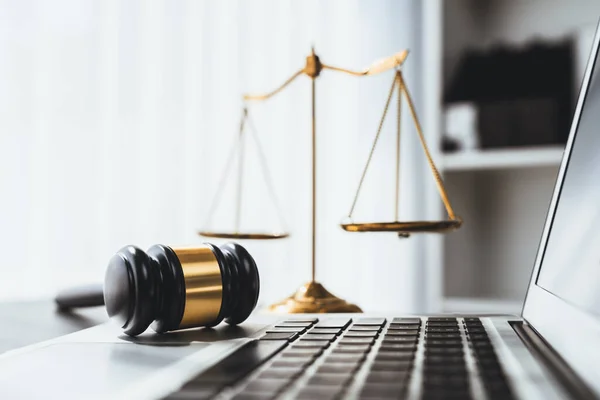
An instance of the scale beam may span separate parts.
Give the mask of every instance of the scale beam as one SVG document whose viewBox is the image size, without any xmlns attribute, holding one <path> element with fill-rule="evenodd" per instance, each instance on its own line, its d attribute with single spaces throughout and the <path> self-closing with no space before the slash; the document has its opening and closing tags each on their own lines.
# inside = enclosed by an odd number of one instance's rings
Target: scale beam
<svg viewBox="0 0 600 400">
<path fill-rule="evenodd" d="M 327 69 L 356 76 L 371 76 L 379 74 L 395 68 L 399 68 L 402 66 L 408 55 L 408 50 L 403 50 L 389 57 L 376 61 L 370 66 L 361 71 L 357 71 L 328 65 L 323 65 L 323 69 Z"/>
<path fill-rule="evenodd" d="M 445 232 L 459 228 L 463 222 L 454 213 L 444 187 L 442 179 L 434 163 L 428 148 L 411 98 L 402 75 L 401 69 L 408 56 L 408 50 L 403 50 L 383 59 L 376 61 L 366 68 L 361 70 L 348 69 L 322 63 L 313 48 L 307 57 L 305 65 L 273 90 L 260 94 L 245 94 L 242 99 L 246 102 L 259 102 L 269 100 L 287 88 L 301 75 L 311 78 L 311 95 L 310 99 L 312 123 L 311 127 L 312 191 L 311 197 L 312 209 L 311 227 L 312 233 L 311 241 L 312 265 L 311 281 L 304 285 L 293 295 L 279 303 L 269 306 L 272 312 L 296 312 L 312 313 L 335 312 L 360 312 L 360 308 L 334 296 L 316 281 L 317 211 L 317 163 L 316 154 L 317 150 L 316 97 L 316 80 L 324 69 L 353 76 L 361 77 L 377 75 L 395 69 L 394 78 L 381 119 L 348 216 L 348 223 L 340 224 L 343 229 L 350 232 L 395 232 L 400 237 L 407 237 L 412 233 Z M 403 98 L 405 99 L 418 134 L 421 145 L 437 186 L 440 196 L 448 214 L 448 221 L 415 221 L 399 222 L 400 173 L 400 118 Z M 355 223 L 352 218 L 357 201 L 383 127 L 384 121 L 395 90 L 397 90 L 396 157 L 394 176 L 395 180 L 394 220 L 390 222 L 369 222 Z M 200 234 L 213 237 L 233 239 L 277 239 L 287 237 L 287 232 L 238 232 L 241 216 L 241 195 L 238 193 L 236 232 L 228 232 L 203 230 Z M 238 191 L 241 193 L 242 183 L 242 167 L 239 171 Z M 242 131 L 236 148 L 244 150 Z M 245 158 L 241 154 L 238 158 L 240 166 Z M 266 163 L 262 162 L 265 174 L 268 178 Z M 271 195 L 275 198 L 274 191 L 270 188 Z M 243 119 L 240 130 L 244 129 Z M 249 115 L 245 111 L 244 118 Z"/>
</svg>

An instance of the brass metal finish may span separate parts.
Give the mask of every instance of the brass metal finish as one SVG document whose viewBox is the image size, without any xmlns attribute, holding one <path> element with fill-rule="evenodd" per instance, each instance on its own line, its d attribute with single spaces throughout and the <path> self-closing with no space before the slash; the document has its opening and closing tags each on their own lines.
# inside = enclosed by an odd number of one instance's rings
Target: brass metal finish
<svg viewBox="0 0 600 400">
<path fill-rule="evenodd" d="M 228 239 L 265 240 L 272 240 L 281 239 L 289 237 L 289 233 L 285 232 L 277 233 L 279 232 L 251 233 L 229 232 L 197 231 L 199 235 L 205 237 Z"/>
<path fill-rule="evenodd" d="M 312 230 L 311 255 L 311 262 L 312 266 L 311 271 L 311 281 L 315 283 L 316 275 L 316 212 L 317 214 L 316 205 L 316 189 L 317 191 L 316 181 L 317 177 L 316 172 L 317 165 L 316 164 L 316 92 L 315 77 L 311 79 L 312 111 L 312 177 L 311 181 L 312 185 L 312 217 L 311 226 Z M 314 48 L 312 53 L 314 56 Z"/>
<path fill-rule="evenodd" d="M 274 304 L 269 307 L 269 311 L 276 313 L 359 313 L 363 311 L 357 306 L 347 302 L 335 296 L 328 291 L 318 282 L 312 281 L 297 289 L 296 293 L 280 302 Z"/>
<path fill-rule="evenodd" d="M 178 329 L 209 324 L 217 319 L 221 308 L 223 291 L 220 267 L 216 258 L 213 252 L 209 247 L 201 246 L 202 247 L 179 248 L 172 248 L 180 261 L 183 271 L 185 286 L 185 306 L 183 316 Z"/>
<path fill-rule="evenodd" d="M 349 222 L 339 225 L 345 230 L 351 232 L 397 232 L 400 237 L 407 237 L 412 233 L 429 233 L 434 232 L 441 233 L 460 228 L 462 220 L 455 215 L 450 202 L 440 174 L 436 167 L 429 150 L 411 97 L 400 69 L 396 68 L 395 74 L 378 128 L 364 168 L 347 218 Z M 399 201 L 400 135 L 401 97 L 404 95 L 419 138 L 420 142 L 436 184 L 439 193 L 448 215 L 448 221 L 419 221 L 399 222 Z M 395 169 L 396 181 L 394 211 L 395 220 L 390 222 L 377 222 L 355 223 L 352 218 L 358 198 L 381 133 L 382 128 L 395 88 L 398 88 L 397 115 L 396 162 Z"/>
<path fill-rule="evenodd" d="M 305 66 L 299 70 L 272 91 L 261 94 L 247 94 L 243 96 L 244 101 L 265 101 L 280 93 L 300 76 L 305 75 L 311 79 L 311 115 L 312 119 L 311 134 L 312 183 L 311 254 L 311 281 L 303 286 L 292 296 L 270 307 L 271 311 L 277 312 L 300 313 L 343 312 L 361 312 L 358 307 L 334 296 L 316 281 L 317 195 L 316 189 L 317 167 L 316 106 L 316 80 L 324 69 L 354 76 L 371 76 L 395 69 L 395 74 L 381 119 L 348 216 L 348 223 L 341 224 L 342 228 L 350 232 L 395 232 L 401 237 L 408 237 L 411 233 L 426 232 L 445 232 L 459 227 L 463 223 L 454 213 L 444 187 L 442 179 L 434 163 L 426 143 L 414 106 L 403 77 L 401 69 L 408 55 L 408 50 L 403 50 L 389 57 L 375 62 L 363 70 L 351 70 L 322 63 L 313 48 L 306 58 Z M 448 221 L 417 221 L 399 222 L 400 176 L 400 138 L 402 95 L 405 98 L 417 131 L 420 142 L 448 215 Z M 397 127 L 396 144 L 394 222 L 378 222 L 356 223 L 352 220 L 354 210 L 380 135 L 387 112 L 395 90 L 397 88 Z M 287 233 L 245 233 L 239 232 L 240 209 L 241 195 L 238 195 L 235 232 L 216 232 L 204 230 L 201 235 L 221 238 L 274 239 L 288 236 Z M 243 146 L 242 135 L 248 112 L 244 108 L 244 117 L 240 129 L 239 148 Z M 238 188 L 241 193 L 241 178 L 239 177 Z M 243 163 L 243 156 L 239 157 L 239 164 Z M 240 166 L 240 177 L 243 172 Z"/>
<path fill-rule="evenodd" d="M 350 232 L 395 232 L 408 234 L 418 232 L 442 232 L 451 231 L 459 228 L 462 224 L 462 220 L 456 219 L 457 220 L 435 221 L 421 221 L 399 222 L 378 222 L 356 223 L 350 223 L 342 224 L 343 229 Z"/>
<path fill-rule="evenodd" d="M 306 63 L 305 67 L 296 72 L 278 87 L 270 92 L 262 94 L 247 94 L 242 97 L 246 101 L 263 101 L 268 99 L 279 93 L 301 75 L 306 75 L 312 78 L 317 78 L 322 70 L 330 70 L 356 76 L 370 76 L 379 74 L 387 71 L 391 69 L 400 67 L 404 62 L 408 55 L 408 50 L 401 51 L 389 57 L 376 61 L 368 67 L 363 70 L 357 71 L 342 68 L 321 63 L 320 59 L 315 53 L 313 48 L 310 55 L 306 57 Z"/>
<path fill-rule="evenodd" d="M 313 49 L 307 57 L 305 67 L 295 73 L 276 89 L 264 94 L 244 95 L 244 101 L 264 101 L 279 93 L 301 75 L 305 75 L 311 78 L 311 110 L 312 124 L 311 128 L 312 150 L 311 154 L 312 164 L 312 209 L 311 228 L 312 232 L 311 243 L 311 282 L 298 290 L 295 295 L 271 307 L 270 310 L 285 310 L 292 313 L 305 312 L 360 312 L 359 308 L 332 295 L 320 284 L 316 282 L 316 248 L 317 240 L 316 223 L 317 215 L 316 172 L 317 168 L 316 161 L 317 154 L 316 139 L 316 79 L 323 70 L 331 70 L 357 76 L 366 76 L 378 74 L 403 65 L 409 51 L 404 50 L 387 58 L 377 61 L 367 68 L 361 71 L 355 71 L 323 64 Z"/>
<path fill-rule="evenodd" d="M 230 171 L 234 162 L 236 151 L 238 158 L 238 172 L 236 190 L 236 197 L 234 221 L 234 231 L 217 231 L 209 229 L 203 229 L 197 232 L 201 236 L 215 238 L 246 240 L 271 240 L 287 238 L 289 235 L 285 228 L 280 231 L 266 232 L 255 232 L 241 231 L 243 185 L 246 138 L 245 134 L 247 124 L 250 128 L 251 137 L 254 141 L 258 152 L 260 166 L 262 170 L 268 192 L 273 202 L 282 226 L 286 225 L 278 201 L 267 165 L 266 160 L 258 135 L 249 115 L 248 109 L 244 108 L 239 128 L 238 138 L 228 157 L 225 168 L 220 180 L 217 191 L 210 207 L 207 220 L 205 225 L 209 227 L 211 224 L 211 218 L 214 214 L 217 206 L 219 205 L 221 196 Z"/>
</svg>

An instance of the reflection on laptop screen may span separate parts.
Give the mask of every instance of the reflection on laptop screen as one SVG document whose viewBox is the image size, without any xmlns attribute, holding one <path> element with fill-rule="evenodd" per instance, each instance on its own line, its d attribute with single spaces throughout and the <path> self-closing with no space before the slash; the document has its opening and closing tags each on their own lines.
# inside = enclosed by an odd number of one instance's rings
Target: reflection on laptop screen
<svg viewBox="0 0 600 400">
<path fill-rule="evenodd" d="M 595 68 L 580 116 L 580 122 L 573 143 L 571 155 L 564 178 L 551 229 L 537 282 L 537 285 L 567 301 L 592 313 L 600 316 L 600 134 L 600 78 L 596 67 Z"/>
</svg>

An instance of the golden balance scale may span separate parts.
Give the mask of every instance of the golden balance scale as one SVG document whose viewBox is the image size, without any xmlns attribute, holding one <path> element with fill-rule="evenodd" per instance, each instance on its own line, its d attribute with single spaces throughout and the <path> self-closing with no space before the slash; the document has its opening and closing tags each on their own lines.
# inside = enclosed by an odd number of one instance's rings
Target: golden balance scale
<svg viewBox="0 0 600 400">
<path fill-rule="evenodd" d="M 264 101 L 279 93 L 301 75 L 305 75 L 311 78 L 312 142 L 312 279 L 297 290 L 295 294 L 269 307 L 269 311 L 284 313 L 325 313 L 362 312 L 359 307 L 333 295 L 315 280 L 316 264 L 316 107 L 315 91 L 316 80 L 324 69 L 340 72 L 355 76 L 371 76 L 394 69 L 395 73 L 383 113 L 348 216 L 345 223 L 341 224 L 342 229 L 351 232 L 393 232 L 404 238 L 413 233 L 446 232 L 459 228 L 463 222 L 454 214 L 441 177 L 430 154 L 410 95 L 403 76 L 401 68 L 409 52 L 405 50 L 379 61 L 362 71 L 355 71 L 323 64 L 312 48 L 311 54 L 306 57 L 306 65 L 294 74 L 275 90 L 265 94 L 243 96 L 245 102 Z M 398 220 L 400 160 L 400 129 L 402 94 L 405 97 L 424 152 L 438 189 L 439 193 L 448 215 L 448 219 L 443 221 L 416 221 L 402 222 Z M 395 179 L 395 201 L 394 220 L 390 222 L 374 222 L 354 223 L 352 217 L 366 174 L 373 156 L 391 100 L 397 90 L 397 123 Z M 224 182 L 229 174 L 237 151 L 238 159 L 238 171 L 235 222 L 235 231 L 202 230 L 198 233 L 202 236 L 217 238 L 267 240 L 288 238 L 289 234 L 286 230 L 274 232 L 246 232 L 240 231 L 244 150 L 244 134 L 246 126 L 250 125 L 253 138 L 258 149 L 259 158 L 266 182 L 268 191 L 273 200 L 281 221 L 283 217 L 275 195 L 264 156 L 256 130 L 250 120 L 247 107 L 244 107 L 238 139 L 230 154 L 217 192 L 209 212 L 209 218 L 213 214 L 221 196 Z"/>
</svg>

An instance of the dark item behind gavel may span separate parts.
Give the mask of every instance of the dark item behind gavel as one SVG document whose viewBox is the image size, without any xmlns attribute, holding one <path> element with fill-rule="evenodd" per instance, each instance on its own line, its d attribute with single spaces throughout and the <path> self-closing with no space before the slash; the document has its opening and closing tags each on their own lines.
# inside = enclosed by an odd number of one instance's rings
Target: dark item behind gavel
<svg viewBox="0 0 600 400">
<path fill-rule="evenodd" d="M 212 327 L 225 320 L 228 324 L 235 325 L 245 321 L 256 306 L 260 288 L 259 274 L 255 261 L 243 246 L 233 243 L 228 243 L 219 247 L 209 244 L 196 247 L 173 248 L 163 245 L 154 245 L 145 252 L 134 246 L 126 246 L 111 258 L 106 272 L 104 285 L 91 285 L 67 290 L 60 293 L 55 300 L 61 310 L 105 305 L 109 317 L 118 322 L 126 334 L 133 336 L 141 334 L 150 326 L 158 333 L 200 326 Z"/>
</svg>

